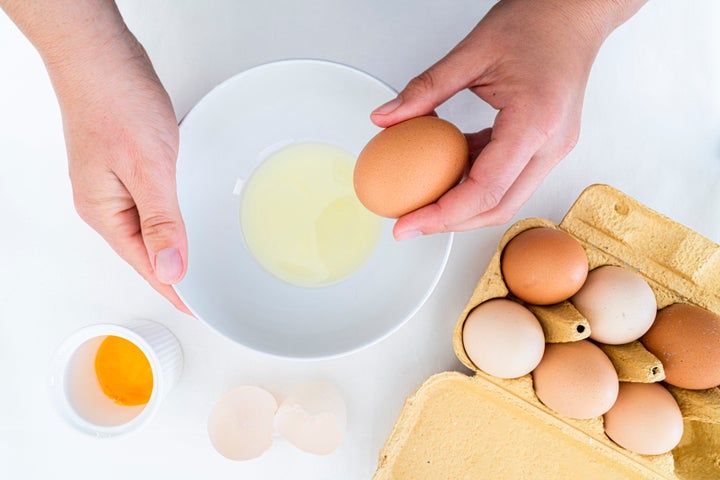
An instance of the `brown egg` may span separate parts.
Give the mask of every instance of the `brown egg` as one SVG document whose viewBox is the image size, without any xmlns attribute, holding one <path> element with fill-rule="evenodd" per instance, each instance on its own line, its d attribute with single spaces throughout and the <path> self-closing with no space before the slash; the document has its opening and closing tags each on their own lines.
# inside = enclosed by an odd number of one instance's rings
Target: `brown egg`
<svg viewBox="0 0 720 480">
<path fill-rule="evenodd" d="M 609 410 L 617 398 L 619 383 L 617 374 L 610 360 L 599 347 L 587 340 L 582 340 L 578 342 L 547 344 L 542 360 L 532 374 L 535 392 L 541 402 L 558 413 L 572 418 L 585 419 L 600 416 Z"/>
<path fill-rule="evenodd" d="M 641 339 L 644 346 L 660 360 L 664 367 L 667 383 L 686 389 L 705 389 L 720 386 L 720 317 L 709 311 L 693 305 L 676 303 L 658 311 L 653 324 L 649 330 Z"/>
<path fill-rule="evenodd" d="M 514 237 L 504 248 L 501 261 L 502 274 L 509 290 L 518 298 L 531 304 L 544 305 L 554 304 L 569 298 L 581 288 L 588 274 L 588 259 L 585 251 L 578 241 L 568 234 L 553 228 L 541 227 L 527 230 Z"/>
<path fill-rule="evenodd" d="M 468 146 L 464 135 L 453 124 L 435 117 L 426 116 L 411 119 L 392 126 L 380 132 L 368 142 L 357 159 L 354 172 L 354 187 L 359 200 L 371 211 L 381 216 L 395 218 L 434 202 L 460 180 L 468 161 Z"/>
<path fill-rule="evenodd" d="M 630 383 L 620 382 L 618 397 L 614 405 L 604 416 L 604 425 L 606 434 L 617 444 L 634 452 L 647 455 L 657 455 L 665 453 L 673 449 L 680 442 L 684 429 L 682 414 L 678 405 L 673 396 L 662 385 L 653 383 Z"/>
</svg>

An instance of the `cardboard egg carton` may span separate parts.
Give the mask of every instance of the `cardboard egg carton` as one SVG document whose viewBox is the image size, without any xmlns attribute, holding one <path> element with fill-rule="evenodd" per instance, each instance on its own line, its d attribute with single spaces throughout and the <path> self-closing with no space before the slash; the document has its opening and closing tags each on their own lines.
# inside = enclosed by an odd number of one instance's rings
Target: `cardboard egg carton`
<svg viewBox="0 0 720 480">
<path fill-rule="evenodd" d="M 458 320 L 453 338 L 456 355 L 475 375 L 469 376 L 456 372 L 440 373 L 427 380 L 406 402 L 380 456 L 374 480 L 509 479 L 669 479 L 692 480 L 720 478 L 720 387 L 697 392 L 669 386 L 683 413 L 685 431 L 681 443 L 670 453 L 652 456 L 636 454 L 617 445 L 605 435 L 601 416 L 584 421 L 565 417 L 544 406 L 534 394 L 531 375 L 509 380 L 492 377 L 476 368 L 466 354 L 462 342 L 462 327 L 469 312 L 484 301 L 509 295 L 501 274 L 500 261 L 503 248 L 516 234 L 533 227 L 551 227 L 567 232 L 579 241 L 587 252 L 590 269 L 603 265 L 616 265 L 631 269 L 643 276 L 653 290 L 660 308 L 676 302 L 692 303 L 720 315 L 720 247 L 697 233 L 649 209 L 633 199 L 606 185 L 593 185 L 583 192 L 558 226 L 545 219 L 527 219 L 514 224 L 504 235 L 490 264 Z M 624 345 L 602 347 L 616 368 L 620 381 L 655 382 L 664 379 L 662 364 L 637 341 Z M 541 322 L 548 342 L 571 342 L 590 336 L 589 324 L 568 301 L 552 306 L 528 306 Z"/>
</svg>

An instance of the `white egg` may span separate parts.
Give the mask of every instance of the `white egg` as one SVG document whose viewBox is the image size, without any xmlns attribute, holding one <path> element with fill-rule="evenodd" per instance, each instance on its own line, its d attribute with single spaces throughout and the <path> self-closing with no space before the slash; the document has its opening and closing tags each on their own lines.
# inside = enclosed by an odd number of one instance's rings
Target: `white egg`
<svg viewBox="0 0 720 480">
<path fill-rule="evenodd" d="M 331 453 L 342 443 L 346 425 L 346 406 L 340 393 L 334 385 L 324 381 L 314 381 L 302 385 L 292 391 L 281 404 L 275 416 L 275 426 L 277 433 L 302 451 L 318 455 L 326 455 Z"/>
<path fill-rule="evenodd" d="M 646 333 L 653 324 L 657 309 L 657 301 L 651 288 L 640 275 L 628 269 L 616 266 L 603 266 L 590 271 L 584 285 L 571 299 L 572 304 L 587 319 L 591 331 L 590 338 L 602 343 L 614 345 L 624 344 L 636 340 Z"/>
<path fill-rule="evenodd" d="M 254 386 L 240 386 L 228 392 L 220 398 L 213 408 L 208 419 L 208 434 L 212 444 L 219 453 L 229 459 L 238 461 L 247 460 L 258 457 L 271 447 L 273 441 L 274 431 L 273 421 L 277 408 L 277 401 L 273 395 L 261 388 Z"/>
</svg>

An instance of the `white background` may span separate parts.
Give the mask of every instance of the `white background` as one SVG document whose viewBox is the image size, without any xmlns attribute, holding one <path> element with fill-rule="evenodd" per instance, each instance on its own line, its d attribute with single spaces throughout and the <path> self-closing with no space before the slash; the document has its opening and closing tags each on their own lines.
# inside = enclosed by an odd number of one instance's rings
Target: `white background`
<svg viewBox="0 0 720 480">
<path fill-rule="evenodd" d="M 48 79 L 37 53 L 4 14 L 0 17 L 0 478 L 125 479 L 129 478 L 366 479 L 374 473 L 378 454 L 405 399 L 430 375 L 447 370 L 465 370 L 454 357 L 451 342 L 453 325 L 488 262 L 505 226 L 458 234 L 448 266 L 436 290 L 422 310 L 389 339 L 348 357 L 324 361 L 302 362 L 272 358 L 227 341 L 196 320 L 176 311 L 112 252 L 105 242 L 79 219 L 73 209 L 59 111 Z M 589 81 L 580 142 L 516 217 L 541 216 L 557 222 L 583 188 L 592 183 L 608 183 L 713 240 L 720 243 L 720 63 L 719 4 L 711 0 L 690 2 L 654 0 L 611 36 L 600 51 Z M 339 61 L 364 70 L 398 88 L 454 47 L 493 3 L 479 0 L 314 1 L 123 1 L 119 4 L 128 24 L 148 50 L 180 118 L 218 82 L 253 65 L 283 58 L 308 57 Z M 183 375 L 151 424 L 135 436 L 105 442 L 86 437 L 67 427 L 54 412 L 46 391 L 49 360 L 56 346 L 70 333 L 87 324 L 118 321 L 136 317 L 151 318 L 168 326 L 182 342 L 186 364 Z M 336 383 L 348 400 L 347 440 L 328 457 L 308 456 L 281 439 L 261 458 L 243 463 L 229 462 L 212 450 L 205 431 L 205 419 L 215 400 L 228 389 L 243 384 L 260 385 L 281 397 L 296 384 L 319 377 Z M 466 92 L 449 101 L 438 113 L 469 131 L 489 126 L 493 112 Z"/>
</svg>

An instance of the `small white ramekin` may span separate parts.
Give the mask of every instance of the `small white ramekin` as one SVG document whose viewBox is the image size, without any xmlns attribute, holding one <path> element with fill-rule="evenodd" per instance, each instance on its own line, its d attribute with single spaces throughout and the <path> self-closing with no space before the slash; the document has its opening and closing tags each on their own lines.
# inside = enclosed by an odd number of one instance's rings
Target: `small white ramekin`
<svg viewBox="0 0 720 480">
<path fill-rule="evenodd" d="M 98 324 L 85 327 L 68 336 L 56 351 L 51 364 L 50 392 L 55 405 L 62 417 L 80 431 L 101 438 L 108 438 L 129 434 L 145 426 L 156 413 L 161 403 L 178 379 L 182 370 L 183 358 L 181 347 L 175 336 L 165 327 L 153 321 L 139 319 L 116 324 Z M 94 368 L 94 361 L 99 344 L 108 336 L 116 336 L 124 338 L 139 347 L 149 361 L 153 376 L 153 388 L 148 403 L 140 406 L 119 406 L 105 395 L 100 388 Z"/>
</svg>

